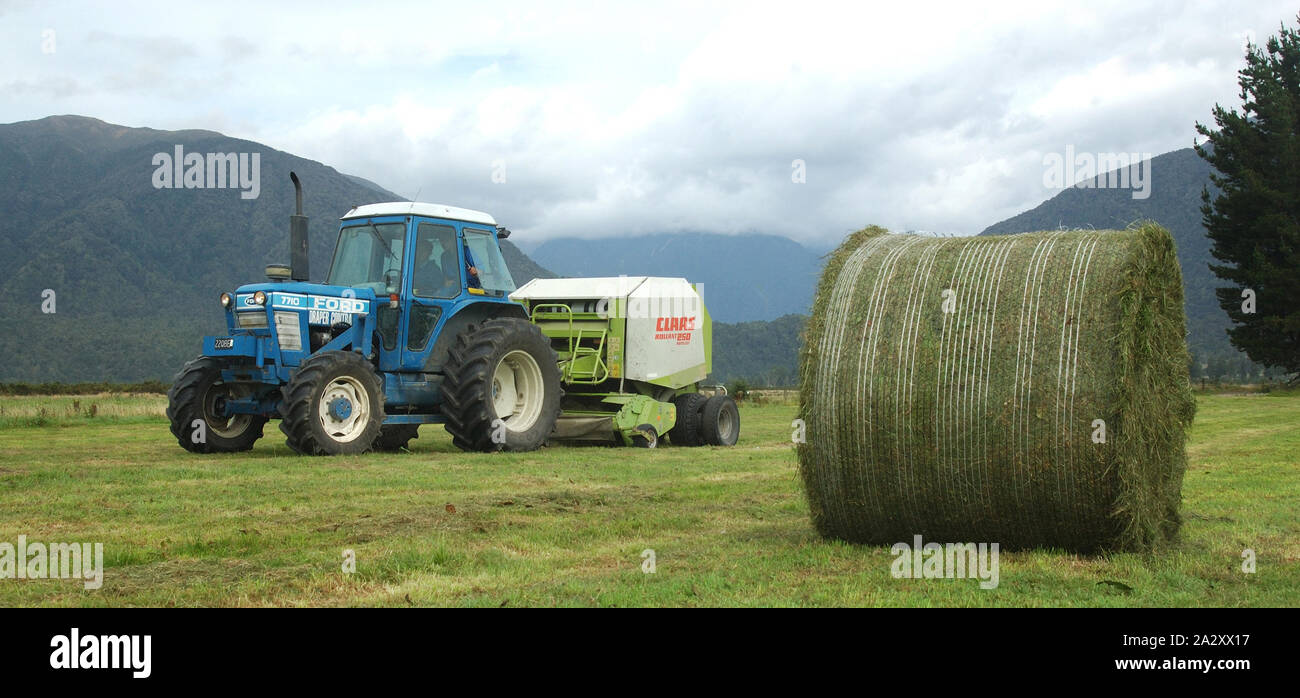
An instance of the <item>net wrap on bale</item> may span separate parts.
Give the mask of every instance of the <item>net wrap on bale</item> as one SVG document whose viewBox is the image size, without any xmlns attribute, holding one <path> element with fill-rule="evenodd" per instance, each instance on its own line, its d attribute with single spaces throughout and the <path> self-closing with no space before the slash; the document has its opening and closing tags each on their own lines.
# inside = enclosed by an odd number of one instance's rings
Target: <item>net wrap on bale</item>
<svg viewBox="0 0 1300 698">
<path fill-rule="evenodd" d="M 854 233 L 832 254 L 822 275 L 800 360 L 800 413 L 806 437 L 796 450 L 814 525 L 822 535 L 855 542 L 891 544 L 921 535 L 932 542 L 998 542 L 1003 548 L 1056 547 L 1080 551 L 1153 549 L 1177 535 L 1185 458 L 1184 439 L 1195 409 L 1188 382 L 1182 282 L 1171 235 L 1155 223 L 1141 223 L 1119 231 L 1060 231 L 977 238 L 944 238 L 891 234 L 876 226 Z"/>
</svg>

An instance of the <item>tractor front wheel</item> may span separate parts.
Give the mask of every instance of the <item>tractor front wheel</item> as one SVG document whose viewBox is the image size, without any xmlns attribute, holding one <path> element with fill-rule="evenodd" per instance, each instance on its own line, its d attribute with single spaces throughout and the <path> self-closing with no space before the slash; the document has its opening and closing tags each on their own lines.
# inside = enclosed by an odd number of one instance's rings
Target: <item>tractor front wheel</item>
<svg viewBox="0 0 1300 698">
<path fill-rule="evenodd" d="M 445 426 L 457 447 L 467 451 L 530 451 L 539 448 L 553 431 L 560 412 L 561 391 L 558 358 L 549 341 L 534 324 L 515 318 L 493 318 L 480 325 L 471 325 L 457 338 L 444 367 L 442 412 L 446 420 Z"/>
<path fill-rule="evenodd" d="M 252 394 L 251 388 L 237 384 L 226 384 L 221 381 L 222 362 L 213 357 L 200 357 L 188 363 L 176 376 L 168 394 L 168 406 L 166 410 L 171 432 L 185 450 L 198 453 L 237 452 L 251 449 L 255 441 L 262 437 L 267 418 L 259 415 L 244 414 L 226 415 L 222 409 L 223 400 L 235 397 L 247 397 Z"/>
<path fill-rule="evenodd" d="M 302 363 L 282 392 L 280 427 L 291 449 L 304 455 L 328 455 L 359 454 L 370 451 L 379 434 L 384 415 L 384 395 L 381 378 L 375 368 L 359 352 L 329 351 L 312 355 Z"/>
</svg>

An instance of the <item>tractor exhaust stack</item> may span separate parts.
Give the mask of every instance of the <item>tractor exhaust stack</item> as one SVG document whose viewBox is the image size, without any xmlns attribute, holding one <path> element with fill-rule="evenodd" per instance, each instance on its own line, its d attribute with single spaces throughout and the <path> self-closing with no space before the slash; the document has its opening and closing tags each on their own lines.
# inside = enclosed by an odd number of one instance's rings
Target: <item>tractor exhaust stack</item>
<svg viewBox="0 0 1300 698">
<path fill-rule="evenodd" d="M 308 218 L 303 213 L 303 194 L 300 181 L 296 173 L 291 172 L 290 177 L 295 187 L 296 207 L 296 213 L 290 217 L 290 256 L 291 278 L 296 281 L 309 281 L 308 230 Z"/>
</svg>

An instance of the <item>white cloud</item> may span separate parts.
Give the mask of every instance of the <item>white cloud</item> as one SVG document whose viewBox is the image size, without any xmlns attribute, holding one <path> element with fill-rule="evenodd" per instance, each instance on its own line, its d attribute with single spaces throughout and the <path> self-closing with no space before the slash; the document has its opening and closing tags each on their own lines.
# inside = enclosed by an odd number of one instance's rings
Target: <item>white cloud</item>
<svg viewBox="0 0 1300 698">
<path fill-rule="evenodd" d="M 0 122 L 75 112 L 133 126 L 216 129 L 324 162 L 408 196 L 490 210 L 525 239 L 681 230 L 770 232 L 824 246 L 865 223 L 970 234 L 1053 195 L 1041 183 L 1042 155 L 1072 145 L 1079 151 L 1161 152 L 1190 145 L 1195 120 L 1207 121 L 1213 103 L 1234 103 L 1243 40 L 1271 35 L 1295 10 L 1280 2 L 1239 3 L 1222 0 L 1168 8 L 1127 2 L 905 5 L 864 3 L 581 4 L 479 3 L 437 7 L 421 3 L 324 10 L 317 4 L 276 5 L 224 3 L 159 13 L 149 4 L 48 8 L 19 4 L 7 9 L 0 40 Z M 41 54 L 41 32 L 48 27 L 58 32 L 58 53 Z M 807 162 L 807 184 L 791 183 L 790 162 Z M 497 161 L 506 164 L 507 182 L 490 180 Z"/>
</svg>

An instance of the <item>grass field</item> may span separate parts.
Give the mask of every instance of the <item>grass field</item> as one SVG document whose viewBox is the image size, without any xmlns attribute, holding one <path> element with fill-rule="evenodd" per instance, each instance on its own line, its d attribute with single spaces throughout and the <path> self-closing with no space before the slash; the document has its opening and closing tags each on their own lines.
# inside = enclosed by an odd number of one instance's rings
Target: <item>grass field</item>
<svg viewBox="0 0 1300 698">
<path fill-rule="evenodd" d="M 741 444 L 734 448 L 662 449 L 552 448 L 529 454 L 464 454 L 454 449 L 440 427 L 424 426 L 410 453 L 308 460 L 289 453 L 274 422 L 256 449 L 241 455 L 197 456 L 181 451 L 166 429 L 160 396 L 19 397 L 0 400 L 0 542 L 103 542 L 105 563 L 103 588 L 85 591 L 80 581 L 0 579 L 0 605 L 217 606 L 235 605 L 702 606 L 862 605 L 867 606 L 1298 606 L 1300 594 L 1300 395 L 1200 395 L 1184 490 L 1184 527 L 1180 544 L 1159 554 L 1089 557 L 1051 551 L 1001 553 L 999 587 L 983 591 L 975 579 L 894 579 L 889 549 L 821 541 L 810 526 L 790 441 L 794 406 L 744 406 Z M 1242 551 L 1249 547 L 1257 553 L 1257 573 L 1242 573 Z M 342 572 L 343 550 L 355 550 L 356 573 Z M 655 573 L 642 572 L 642 551 L 654 550 Z"/>
</svg>

